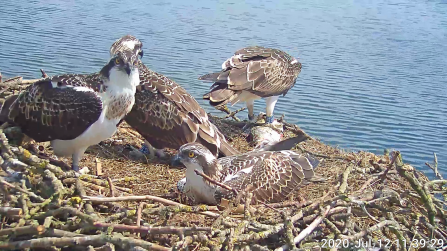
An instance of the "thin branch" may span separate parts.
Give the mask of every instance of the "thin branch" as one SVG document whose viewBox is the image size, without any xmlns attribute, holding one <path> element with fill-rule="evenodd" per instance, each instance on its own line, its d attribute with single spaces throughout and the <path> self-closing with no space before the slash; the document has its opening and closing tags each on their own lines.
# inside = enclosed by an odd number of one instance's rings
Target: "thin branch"
<svg viewBox="0 0 447 251">
<path fill-rule="evenodd" d="M 117 237 L 105 235 L 92 235 L 94 236 L 70 237 L 48 237 L 21 241 L 11 242 L 4 242 L 0 243 L 0 249 L 5 250 L 15 249 L 38 248 L 46 248 L 52 246 L 59 247 L 78 246 L 99 245 L 103 245 L 109 242 L 124 249 L 139 246 L 150 250 L 167 251 L 171 250 L 171 249 L 152 243 L 146 241 L 133 239 L 131 238 L 119 236 Z"/>
<path fill-rule="evenodd" d="M 76 216 L 85 221 L 88 223 L 92 223 L 96 221 L 96 217 L 83 213 L 79 211 L 75 208 L 69 207 L 60 207 L 60 208 L 53 210 L 47 211 L 39 214 L 34 217 L 36 219 L 44 219 L 49 216 L 55 216 L 65 214 L 67 213 Z"/>
<path fill-rule="evenodd" d="M 246 109 L 246 107 L 242 107 L 244 108 L 241 108 L 237 110 L 232 112 L 224 117 L 224 118 L 228 118 L 230 117 L 235 118 L 235 116 L 237 113 Z M 234 119 L 237 121 L 239 120 Z"/>
<path fill-rule="evenodd" d="M 102 171 L 102 167 L 100 159 L 96 158 L 95 157 L 96 167 L 96 174 L 97 176 L 101 176 L 103 174 Z"/>
<path fill-rule="evenodd" d="M 39 235 L 45 232 L 45 227 L 41 225 L 37 225 L 39 226 L 28 226 L 12 228 L 8 228 L 0 230 L 0 236 L 8 235 L 12 234 L 17 235 L 35 235 L 35 234 Z"/>
<path fill-rule="evenodd" d="M 348 186 L 348 178 L 350 173 L 352 169 L 352 165 L 349 165 L 343 173 L 342 180 L 342 182 L 339 188 L 339 192 L 342 194 L 344 194 L 345 193 Z"/>
<path fill-rule="evenodd" d="M 143 195 L 145 196 L 132 196 L 110 197 L 99 197 L 87 196 L 83 196 L 82 199 L 86 201 L 97 202 L 110 202 L 129 201 L 150 200 L 158 202 L 166 205 L 177 206 L 186 206 L 186 205 L 169 200 L 160 197 L 148 195 Z M 219 217 L 219 214 L 214 213 L 210 212 L 199 212 L 197 213 L 201 214 L 215 218 Z"/>
<path fill-rule="evenodd" d="M 171 226 L 161 227 L 153 227 L 135 226 L 119 224 L 105 223 L 100 222 L 96 222 L 92 225 L 99 228 L 109 228 L 109 227 L 113 228 L 113 231 L 117 230 L 120 231 L 128 231 L 140 233 L 152 234 L 175 234 L 179 236 L 188 235 L 194 232 L 204 232 L 211 233 L 212 229 L 209 227 L 175 227 Z"/>
<path fill-rule="evenodd" d="M 323 220 L 327 215 L 328 214 L 331 207 L 332 206 L 327 206 L 323 214 L 314 220 L 307 228 L 300 232 L 300 234 L 293 239 L 295 245 L 299 243 L 306 237 L 313 232 L 313 231 Z M 286 244 L 281 247 L 274 250 L 277 251 L 279 251 L 288 250 L 289 246 L 290 245 Z"/>
<path fill-rule="evenodd" d="M 108 178 L 107 176 L 107 179 L 110 191 L 110 195 L 111 197 L 115 197 L 114 188 L 114 186 L 112 181 L 109 176 Z"/>
<path fill-rule="evenodd" d="M 315 153 L 305 149 L 301 146 L 300 145 L 296 145 L 296 148 L 302 151 L 310 154 L 316 157 L 319 157 L 327 159 L 333 159 L 346 160 L 350 160 L 346 158 L 345 157 L 337 156 L 330 156 L 328 155 Z"/>
<path fill-rule="evenodd" d="M 0 207 L 0 214 L 6 215 L 9 216 L 18 216 L 22 215 L 23 211 L 21 208 L 4 207 Z"/>
<path fill-rule="evenodd" d="M 209 182 L 219 186 L 223 188 L 233 192 L 236 197 L 238 194 L 238 192 L 233 188 L 229 186 L 214 180 L 202 172 L 196 169 L 194 170 L 196 174 L 202 177 Z"/>
<path fill-rule="evenodd" d="M 139 203 L 137 211 L 137 215 L 136 224 L 137 227 L 140 227 L 141 223 L 142 210 L 145 204 L 147 203 L 144 202 L 140 202 L 142 203 Z M 138 236 L 140 236 L 140 233 L 138 233 Z"/>
<path fill-rule="evenodd" d="M 390 171 L 394 164 L 396 160 L 400 154 L 398 151 L 393 151 L 392 154 L 392 158 L 390 163 L 387 167 L 387 168 L 381 176 L 379 176 L 380 180 L 383 181 L 386 177 L 387 173 Z"/>
<path fill-rule="evenodd" d="M 37 195 L 33 192 L 28 191 L 20 187 L 9 183 L 2 178 L 0 176 L 0 184 L 2 184 L 9 187 L 17 190 L 23 193 L 24 193 L 40 202 L 42 202 L 45 200 L 42 197 Z"/>
<path fill-rule="evenodd" d="M 371 234 L 371 233 L 381 229 L 384 227 L 389 225 L 398 226 L 398 223 L 395 221 L 389 220 L 385 220 L 371 227 L 353 235 L 348 235 L 350 236 L 344 235 L 339 235 L 340 239 L 346 239 L 350 241 L 355 241 L 366 236 L 366 235 Z"/>
<path fill-rule="evenodd" d="M 431 169 L 432 169 L 435 174 L 435 176 L 439 179 L 443 180 L 443 176 L 438 172 L 438 161 L 436 153 L 432 153 L 434 154 L 434 162 L 433 166 L 427 162 L 424 164 L 426 165 Z"/>
</svg>

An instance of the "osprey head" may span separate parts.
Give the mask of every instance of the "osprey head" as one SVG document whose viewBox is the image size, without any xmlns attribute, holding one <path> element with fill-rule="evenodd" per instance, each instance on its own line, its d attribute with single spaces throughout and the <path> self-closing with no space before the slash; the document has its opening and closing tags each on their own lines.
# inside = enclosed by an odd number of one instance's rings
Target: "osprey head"
<svg viewBox="0 0 447 251">
<path fill-rule="evenodd" d="M 174 158 L 172 164 L 178 166 L 179 162 L 183 164 L 187 167 L 192 166 L 196 167 L 199 166 L 203 169 L 205 169 L 209 166 L 213 165 L 216 161 L 216 157 L 205 147 L 202 144 L 194 142 L 195 143 L 189 143 L 182 146 L 180 148 L 177 155 Z"/>
<path fill-rule="evenodd" d="M 118 53 L 120 51 L 132 51 L 135 56 L 136 57 L 140 56 L 143 57 L 143 44 L 140 40 L 135 37 L 131 35 L 125 35 L 114 42 L 110 48 L 110 56 L 112 57 Z"/>
<path fill-rule="evenodd" d="M 128 75 L 130 75 L 135 69 L 139 69 L 137 67 L 138 58 L 134 56 L 134 52 L 131 50 L 121 50 L 123 51 L 119 51 L 113 56 L 112 56 L 108 63 L 104 66 L 100 72 L 100 74 L 109 79 L 111 71 L 114 70 L 118 72 L 122 72 Z"/>
</svg>

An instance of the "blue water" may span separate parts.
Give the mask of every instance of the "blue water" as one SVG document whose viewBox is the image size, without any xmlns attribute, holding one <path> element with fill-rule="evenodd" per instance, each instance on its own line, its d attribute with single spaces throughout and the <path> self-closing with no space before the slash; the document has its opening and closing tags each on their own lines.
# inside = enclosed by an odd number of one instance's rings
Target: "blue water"
<svg viewBox="0 0 447 251">
<path fill-rule="evenodd" d="M 144 41 L 145 55 L 143 62 L 153 69 L 170 77 L 190 91 L 208 111 L 216 113 L 200 96 L 208 90 L 209 84 L 196 81 L 198 76 L 220 69 L 221 63 L 239 48 L 251 45 L 260 45 L 280 48 L 301 59 L 303 68 L 296 85 L 285 97 L 280 99 L 275 110 L 276 116 L 285 113 L 287 121 L 298 124 L 309 133 L 327 143 L 351 150 L 366 150 L 381 154 L 386 147 L 401 150 L 405 160 L 433 177 L 432 172 L 423 163 L 432 161 L 434 152 L 438 153 L 440 170 L 447 177 L 447 1 L 389 1 L 381 0 L 337 1 L 263 1 L 259 0 L 241 1 L 173 1 L 115 0 L 111 1 L 61 0 L 38 1 L 16 0 L 3 3 L 0 9 L 0 70 L 5 77 L 21 75 L 27 78 L 38 78 L 42 67 L 49 74 L 72 73 L 87 73 L 97 71 L 105 64 L 111 42 L 125 34 L 132 34 Z M 254 112 L 262 111 L 266 103 L 257 100 Z M 245 118 L 247 114 L 242 112 L 241 117 Z"/>
</svg>

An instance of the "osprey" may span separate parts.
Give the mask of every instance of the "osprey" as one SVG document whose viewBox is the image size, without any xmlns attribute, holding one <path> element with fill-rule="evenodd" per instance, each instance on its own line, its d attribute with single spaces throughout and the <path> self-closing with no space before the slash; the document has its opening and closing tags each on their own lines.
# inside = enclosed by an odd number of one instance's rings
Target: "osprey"
<svg viewBox="0 0 447 251">
<path fill-rule="evenodd" d="M 254 151 L 246 153 L 217 159 L 209 150 L 198 143 L 189 143 L 182 146 L 175 158 L 186 166 L 186 178 L 178 182 L 177 188 L 198 203 L 204 203 L 212 205 L 220 204 L 222 198 L 229 199 L 233 198 L 234 194 L 230 191 L 205 181 L 202 177 L 196 174 L 194 170 L 198 170 L 202 172 L 213 179 L 231 187 L 240 192 L 246 189 L 253 193 L 253 198 L 255 202 L 278 202 L 283 200 L 305 180 L 310 180 L 314 175 L 314 170 L 319 164 L 318 160 L 309 155 L 302 155 L 289 150 L 277 151 Z"/>
<path fill-rule="evenodd" d="M 109 61 L 97 75 L 83 75 L 71 74 L 55 76 L 38 81 L 28 87 L 22 92 L 7 99 L 2 107 L 0 118 L 7 118 L 8 122 L 18 125 L 26 135 L 38 142 L 51 141 L 51 145 L 56 156 L 72 156 L 72 169 L 79 172 L 79 162 L 87 148 L 112 136 L 115 132 L 120 121 L 132 108 L 134 104 L 136 87 L 139 82 L 139 73 L 136 63 L 142 47 L 138 47 L 134 50 L 123 50 L 113 55 Z"/>
<path fill-rule="evenodd" d="M 151 70 L 138 59 L 137 64 L 139 71 L 140 83 L 137 88 L 135 96 L 135 104 L 131 111 L 124 119 L 127 123 L 145 138 L 145 143 L 152 157 L 157 153 L 160 157 L 164 155 L 162 148 L 172 148 L 177 149 L 184 144 L 194 142 L 199 142 L 212 152 L 213 155 L 218 155 L 219 152 L 226 156 L 232 155 L 238 153 L 226 140 L 223 134 L 209 121 L 207 113 L 187 91 L 175 82 L 163 75 Z M 114 54 L 121 50 L 132 49 L 132 42 L 136 39 L 131 36 L 125 36 L 120 40 L 113 44 L 109 53 Z M 144 146 L 140 151 L 146 151 L 146 147 Z"/>
<path fill-rule="evenodd" d="M 280 50 L 258 46 L 244 48 L 236 51 L 234 55 L 222 64 L 222 69 L 220 72 L 212 73 L 199 77 L 199 80 L 215 82 L 211 87 L 211 91 L 204 95 L 203 98 L 209 100 L 211 105 L 220 109 L 229 103 L 233 105 L 239 102 L 245 102 L 248 109 L 248 116 L 249 120 L 254 120 L 254 100 L 262 98 L 266 98 L 266 123 L 274 123 L 273 114 L 274 108 L 280 95 L 285 96 L 290 89 L 294 86 L 302 67 L 301 63 L 296 59 L 288 54 Z"/>
</svg>

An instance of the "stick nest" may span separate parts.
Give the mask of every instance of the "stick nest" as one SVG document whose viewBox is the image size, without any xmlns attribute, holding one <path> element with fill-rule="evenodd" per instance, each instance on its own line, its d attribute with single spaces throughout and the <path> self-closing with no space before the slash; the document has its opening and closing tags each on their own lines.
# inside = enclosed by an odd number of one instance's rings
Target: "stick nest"
<svg viewBox="0 0 447 251">
<path fill-rule="evenodd" d="M 136 154 L 144 139 L 124 122 L 113 137 L 89 148 L 80 164 L 89 168 L 91 174 L 78 176 L 69 169 L 71 159 L 60 158 L 56 160 L 48 143 L 35 143 L 22 135 L 18 127 L 5 127 L 0 129 L 0 142 L 2 173 L 0 180 L 0 214 L 2 218 L 0 233 L 0 250 L 234 250 L 328 250 L 337 245 L 339 249 L 355 250 L 359 240 L 370 243 L 385 250 L 420 250 L 424 239 L 424 249 L 433 250 L 447 245 L 447 227 L 446 216 L 447 182 L 441 178 L 431 181 L 421 172 L 404 162 L 398 150 L 378 155 L 367 152 L 348 152 L 324 144 L 317 139 L 311 138 L 295 146 L 294 151 L 311 153 L 322 160 L 315 173 L 321 179 L 299 189 L 282 203 L 252 205 L 239 203 L 240 196 L 252 196 L 241 192 L 237 199 L 222 207 L 199 205 L 194 205 L 176 191 L 177 181 L 184 177 L 184 170 L 172 169 L 168 166 L 169 159 L 154 159 Z M 252 147 L 241 127 L 246 123 L 210 116 L 212 120 L 235 148 L 242 152 L 250 151 Z M 284 139 L 303 133 L 299 127 L 284 121 Z M 15 93 L 9 83 L 2 92 L 9 94 Z M 176 150 L 168 150 L 168 156 L 172 156 Z"/>
</svg>

